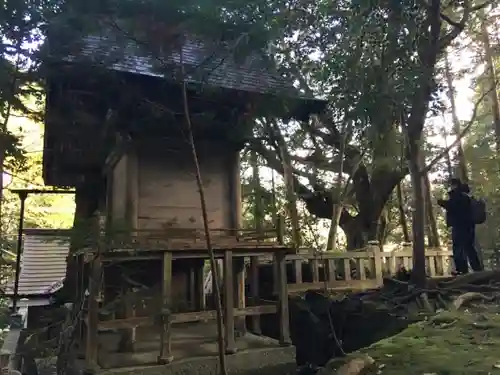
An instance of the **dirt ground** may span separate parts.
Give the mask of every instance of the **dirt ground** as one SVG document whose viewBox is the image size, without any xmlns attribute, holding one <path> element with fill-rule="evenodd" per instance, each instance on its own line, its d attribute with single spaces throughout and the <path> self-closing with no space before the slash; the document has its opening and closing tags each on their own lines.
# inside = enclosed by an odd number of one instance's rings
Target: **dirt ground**
<svg viewBox="0 0 500 375">
<path fill-rule="evenodd" d="M 398 335 L 383 340 L 348 356 L 347 358 L 329 363 L 330 371 L 325 372 L 335 374 L 334 368 L 339 368 L 342 364 L 367 355 L 376 362 L 364 371 L 352 371 L 353 374 L 408 375 L 476 375 L 500 374 L 500 306 L 496 304 L 481 304 L 459 311 L 440 311 L 434 316 L 413 325 Z"/>
</svg>

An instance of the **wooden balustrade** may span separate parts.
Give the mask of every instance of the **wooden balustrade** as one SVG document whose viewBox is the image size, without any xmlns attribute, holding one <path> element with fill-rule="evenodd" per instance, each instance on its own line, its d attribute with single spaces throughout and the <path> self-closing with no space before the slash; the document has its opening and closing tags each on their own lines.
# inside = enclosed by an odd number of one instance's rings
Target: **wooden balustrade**
<svg viewBox="0 0 500 375">
<path fill-rule="evenodd" d="M 404 244 L 402 248 L 389 252 L 382 252 L 377 242 L 371 242 L 365 250 L 353 252 L 342 252 L 300 253 L 287 256 L 287 260 L 293 264 L 294 281 L 288 283 L 288 292 L 302 292 L 310 289 L 359 290 L 375 288 L 383 285 L 383 277 L 396 274 L 403 267 L 409 271 L 413 268 L 411 244 Z M 445 248 L 427 248 L 426 255 L 427 276 L 431 277 L 448 276 L 451 272 L 451 263 L 452 250 Z M 312 280 L 304 282 L 303 277 L 303 268 L 305 263 L 311 270 Z"/>
<path fill-rule="evenodd" d="M 136 247 L 145 248 L 151 247 L 182 248 L 205 246 L 206 242 L 205 232 L 201 229 L 191 228 L 164 228 L 166 229 L 148 230 L 110 230 L 108 234 L 110 248 L 132 248 Z M 271 246 L 278 243 L 279 233 L 279 229 L 275 228 L 269 228 L 259 231 L 252 229 L 238 229 L 212 228 L 210 232 L 213 245 L 228 248 L 232 245 L 237 246 Z"/>
</svg>

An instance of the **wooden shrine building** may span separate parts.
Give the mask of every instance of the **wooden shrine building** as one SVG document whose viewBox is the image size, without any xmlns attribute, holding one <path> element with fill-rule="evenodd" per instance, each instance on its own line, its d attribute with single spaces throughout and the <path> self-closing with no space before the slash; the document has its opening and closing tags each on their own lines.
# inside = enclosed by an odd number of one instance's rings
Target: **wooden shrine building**
<svg viewBox="0 0 500 375">
<path fill-rule="evenodd" d="M 208 255 L 191 146 L 186 136 L 186 117 L 191 119 L 206 200 L 209 225 L 215 254 L 222 263 L 222 285 L 226 353 L 237 352 L 239 338 L 245 331 L 245 316 L 253 316 L 257 327 L 259 314 L 280 314 L 281 345 L 290 345 L 284 257 L 293 250 L 283 244 L 275 228 L 263 233 L 241 229 L 241 205 L 239 153 L 251 132 L 254 119 L 259 116 L 303 117 L 322 110 L 325 102 L 301 96 L 289 80 L 282 78 L 257 53 L 237 63 L 227 45 L 196 37 L 179 36 L 175 44 L 181 47 L 162 56 L 165 63 L 158 67 L 158 57 L 128 39 L 119 55 L 111 57 L 122 39 L 108 36 L 87 36 L 71 47 L 50 45 L 51 58 L 48 63 L 44 165 L 44 178 L 47 185 L 62 187 L 73 186 L 76 190 L 76 210 L 73 236 L 64 289 L 69 299 L 84 306 L 80 340 L 88 372 L 123 365 L 131 358 L 143 363 L 168 363 L 190 353 L 199 344 L 175 338 L 188 323 L 214 321 L 216 312 L 207 307 L 203 295 L 203 274 Z M 253 259 L 250 277 L 256 279 L 256 258 L 263 255 L 273 255 L 278 265 L 278 304 L 256 304 L 245 296 L 245 259 Z M 184 102 L 183 78 L 187 83 L 187 98 Z M 256 296 L 257 291 L 251 288 L 250 293 Z"/>
</svg>

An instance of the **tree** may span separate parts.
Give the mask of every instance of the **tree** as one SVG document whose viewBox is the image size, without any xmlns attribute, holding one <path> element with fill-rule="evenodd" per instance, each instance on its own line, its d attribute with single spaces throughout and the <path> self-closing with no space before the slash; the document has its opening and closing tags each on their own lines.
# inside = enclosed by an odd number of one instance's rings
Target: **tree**
<svg viewBox="0 0 500 375">
<path fill-rule="evenodd" d="M 40 120 L 39 104 L 42 97 L 42 89 L 40 85 L 40 78 L 37 73 L 37 59 L 35 54 L 36 50 L 33 46 L 39 44 L 43 37 L 42 29 L 46 12 L 53 10 L 56 5 L 57 1 L 45 0 L 24 1 L 18 0 L 7 0 L 3 2 L 0 14 L 0 148 L 0 217 L 2 212 L 3 188 L 3 175 L 5 170 L 18 171 L 23 168 L 24 154 L 19 137 L 10 130 L 9 123 L 19 116 L 24 116 Z"/>
</svg>

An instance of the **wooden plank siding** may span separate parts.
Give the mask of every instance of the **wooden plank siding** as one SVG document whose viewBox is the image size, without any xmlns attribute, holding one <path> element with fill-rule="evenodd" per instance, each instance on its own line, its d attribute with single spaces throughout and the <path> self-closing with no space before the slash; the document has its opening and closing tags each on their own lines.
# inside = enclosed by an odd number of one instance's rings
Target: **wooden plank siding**
<svg viewBox="0 0 500 375">
<path fill-rule="evenodd" d="M 200 201 L 191 151 L 185 141 L 179 140 L 175 142 L 165 142 L 160 145 L 153 142 L 135 144 L 135 150 L 129 149 L 116 165 L 112 174 L 113 182 L 112 217 L 115 222 L 125 219 L 133 228 L 141 230 L 154 230 L 168 228 L 203 228 Z M 237 222 L 235 213 L 240 212 L 241 197 L 238 189 L 234 185 L 239 183 L 234 174 L 234 170 L 238 166 L 237 151 L 228 149 L 229 146 L 214 142 L 204 142 L 198 149 L 201 173 L 204 185 L 210 227 L 234 229 Z"/>
</svg>

